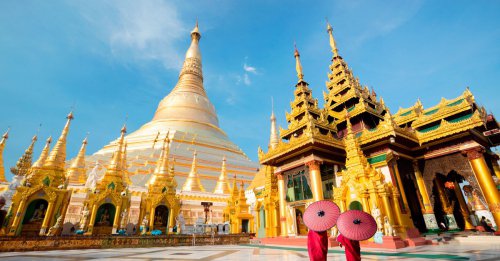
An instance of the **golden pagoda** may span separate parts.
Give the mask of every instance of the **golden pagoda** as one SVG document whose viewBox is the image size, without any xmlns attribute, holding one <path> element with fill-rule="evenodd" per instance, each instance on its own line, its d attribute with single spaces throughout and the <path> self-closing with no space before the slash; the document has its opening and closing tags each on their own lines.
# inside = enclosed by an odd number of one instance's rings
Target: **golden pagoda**
<svg viewBox="0 0 500 261">
<path fill-rule="evenodd" d="M 197 165 L 196 156 L 197 155 L 196 150 L 193 154 L 193 158 L 191 168 L 191 170 L 182 188 L 183 191 L 199 191 L 204 192 L 205 190 L 203 186 L 200 181 L 200 179 L 198 175 Z"/>
<path fill-rule="evenodd" d="M 490 148 L 500 144 L 499 126 L 493 115 L 487 115 L 486 110 L 475 102 L 474 97 L 468 88 L 458 97 L 450 100 L 442 98 L 439 104 L 426 109 L 419 100 L 410 108 L 400 108 L 393 116 L 382 98 L 377 96 L 374 90 L 362 85 L 339 53 L 331 25 L 326 24 L 332 55 L 326 86 L 327 91 L 323 93 L 324 106 L 320 109 L 305 82 L 298 50 L 294 54 L 298 79 L 291 104 L 292 113 L 285 113 L 289 128 L 280 130 L 280 139 L 265 152 L 259 148 L 258 153 L 262 167 L 251 186 L 256 196 L 255 210 L 259 217 L 264 200 L 270 200 L 274 196 L 262 195 L 262 185 L 268 172 L 276 177 L 279 199 L 279 226 L 280 236 L 292 236 L 303 235 L 301 216 L 309 203 L 325 198 L 337 202 L 343 210 L 360 209 L 370 213 L 374 210 L 381 218 L 386 218 L 389 229 L 412 245 L 422 243 L 418 239 L 419 232 L 439 231 L 438 223 L 450 230 L 473 230 L 478 223 L 473 217 L 484 215 L 498 228 L 500 221 L 500 196 L 495 182 L 500 176 L 498 157 Z M 476 210 L 466 207 L 473 192 L 480 201 L 486 202 L 486 210 Z M 269 225 L 262 226 L 258 218 L 258 234 L 267 234 Z M 469 197 L 465 196 L 463 186 L 469 184 Z M 268 167 L 274 168 L 270 170 L 263 170 Z"/>
<path fill-rule="evenodd" d="M 54 224 L 60 224 L 64 219 L 66 211 L 71 194 L 66 188 L 65 170 L 66 150 L 66 140 L 73 114 L 71 112 L 67 117 L 67 121 L 60 136 L 52 150 L 42 165 L 40 159 L 37 161 L 40 165 L 31 167 L 22 186 L 17 187 L 12 200 L 11 210 L 13 215 L 12 219 L 8 221 L 8 235 L 12 236 L 17 235 L 46 235 L 48 229 Z"/>
<path fill-rule="evenodd" d="M 83 229 L 87 235 L 106 234 L 116 234 L 121 224 L 121 217 L 129 211 L 130 201 L 131 196 L 127 188 L 127 185 L 124 179 L 125 169 L 123 158 L 123 153 L 124 139 L 126 131 L 125 125 L 121 130 L 121 135 L 118 142 L 118 146 L 112 158 L 110 163 L 107 167 L 103 177 L 98 181 L 94 190 L 88 192 L 84 206 L 90 210 L 90 216 L 87 227 Z M 86 221 L 81 223 L 86 223 Z"/>
<path fill-rule="evenodd" d="M 245 194 L 244 184 L 242 181 L 239 190 L 237 182 L 235 175 L 233 182 L 233 185 L 230 196 L 227 206 L 224 211 L 225 219 L 230 225 L 230 229 L 231 233 L 253 233 L 253 222 L 254 216 L 250 213 L 250 209 Z"/>
<path fill-rule="evenodd" d="M 224 156 L 223 158 L 221 170 L 221 173 L 218 180 L 215 188 L 214 191 L 215 194 L 229 194 L 230 192 L 230 188 L 228 183 L 227 182 L 226 163 L 226 159 Z"/>
<path fill-rule="evenodd" d="M 174 163 L 169 162 L 170 141 L 169 136 L 169 132 L 164 140 L 161 153 L 157 163 L 157 166 L 151 179 L 148 183 L 148 191 L 141 205 L 141 209 L 140 220 L 148 220 L 148 227 L 150 232 L 154 230 L 159 230 L 166 234 L 167 233 L 171 232 L 175 224 L 175 218 L 178 214 L 180 209 L 180 201 L 179 197 L 176 193 L 177 184 L 175 180 L 174 167 Z"/>
</svg>

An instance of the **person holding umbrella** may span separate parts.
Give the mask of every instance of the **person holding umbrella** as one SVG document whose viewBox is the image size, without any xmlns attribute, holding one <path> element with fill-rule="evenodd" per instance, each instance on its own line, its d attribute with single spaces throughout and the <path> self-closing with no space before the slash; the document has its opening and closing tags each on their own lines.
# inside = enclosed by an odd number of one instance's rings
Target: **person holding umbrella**
<svg viewBox="0 0 500 261">
<path fill-rule="evenodd" d="M 359 241 L 366 240 L 372 237 L 377 232 L 377 224 L 374 218 L 368 213 L 358 210 L 349 210 L 340 215 L 337 221 L 337 227 L 340 233 L 337 239 L 341 247 L 343 246 L 345 250 L 346 260 L 349 261 L 357 261 L 361 260 L 361 257 Z"/>
<path fill-rule="evenodd" d="M 340 214 L 340 209 L 333 201 L 323 200 L 312 203 L 305 211 L 303 217 L 303 222 L 309 229 L 307 240 L 308 251 L 310 260 L 313 261 L 327 261 L 328 243 L 328 235 L 327 230 L 335 226 L 337 219 Z"/>
</svg>

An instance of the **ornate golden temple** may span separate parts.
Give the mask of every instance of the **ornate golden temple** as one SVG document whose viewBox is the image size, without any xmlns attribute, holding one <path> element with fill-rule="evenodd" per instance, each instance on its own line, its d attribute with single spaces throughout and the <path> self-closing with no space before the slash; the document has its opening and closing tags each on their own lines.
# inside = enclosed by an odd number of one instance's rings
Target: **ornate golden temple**
<svg viewBox="0 0 500 261">
<path fill-rule="evenodd" d="M 149 234 L 153 231 L 186 233 L 191 231 L 187 227 L 197 224 L 222 224 L 227 221 L 233 225 L 232 230 L 249 232 L 251 216 L 246 203 L 243 185 L 251 183 L 259 165 L 251 161 L 228 137 L 220 127 L 215 108 L 208 98 L 203 85 L 202 60 L 199 44 L 201 37 L 197 24 L 191 33 L 191 44 L 187 51 L 177 84 L 159 104 L 153 119 L 127 136 L 125 125 L 117 139 L 90 156 L 85 155 L 87 142 L 85 137 L 78 155 L 72 160 L 66 160 L 66 140 L 73 114 L 69 114 L 62 133 L 54 147 L 50 150 L 51 137 L 47 142 L 37 161 L 32 164 L 33 150 L 37 137 L 33 138 L 32 143 L 12 170 L 15 179 L 10 183 L 5 180 L 3 164 L 0 156 L 0 179 L 9 210 L 2 225 L 2 234 L 13 235 L 65 235 L 72 234 L 99 235 L 123 233 L 130 234 Z M 234 175 L 241 184 L 241 188 L 229 186 L 228 173 Z M 6 133 L 0 143 L 1 156 L 8 137 Z M 229 211 L 228 202 L 232 202 L 237 209 Z M 237 214 L 239 218 L 231 222 L 229 215 Z M 240 227 L 243 222 L 247 228 Z"/>
<path fill-rule="evenodd" d="M 252 192 L 252 209 L 256 216 L 255 227 L 258 237 L 292 237 L 308 234 L 301 217 L 310 202 L 329 198 L 337 203 L 342 210 L 359 209 L 372 214 L 377 220 L 379 230 L 386 236 L 408 239 L 417 238 L 419 233 L 443 230 L 481 230 L 478 218 L 485 216 L 497 230 L 500 223 L 500 205 L 498 156 L 490 150 L 500 143 L 498 124 L 493 115 L 487 115 L 485 108 L 479 106 L 468 88 L 457 98 L 449 100 L 443 98 L 438 105 L 425 109 L 418 99 L 415 105 L 392 114 L 381 97 L 361 84 L 340 54 L 331 27 L 328 23 L 327 28 L 332 55 L 326 90 L 323 94 L 323 107 L 319 106 L 318 100 L 314 98 L 308 84 L 305 80 L 298 50 L 294 53 L 298 80 L 293 91 L 294 98 L 290 105 L 290 113 L 286 113 L 287 128 L 276 131 L 276 118 L 273 112 L 271 118 L 271 136 L 267 152 L 259 148 L 258 155 L 262 166 L 250 188 Z"/>
<path fill-rule="evenodd" d="M 376 218 L 380 233 L 395 240 L 409 240 L 416 243 L 420 233 L 442 230 L 481 230 L 478 218 L 485 217 L 497 231 L 500 223 L 499 165 L 497 155 L 490 150 L 500 143 L 499 127 L 495 118 L 478 105 L 468 87 L 459 97 L 450 100 L 444 99 L 436 106 L 425 109 L 419 100 L 412 106 L 392 114 L 382 98 L 360 83 L 339 53 L 331 27 L 328 23 L 327 28 L 332 55 L 322 106 L 314 96 L 305 79 L 298 49 L 294 51 L 297 79 L 289 112 L 285 115 L 288 127 L 276 127 L 276 117 L 272 111 L 270 137 L 267 152 L 258 148 L 259 168 L 227 136 L 219 126 L 217 114 L 204 89 L 199 43 L 201 36 L 197 25 L 191 33 L 191 42 L 176 86 L 160 103 L 152 120 L 127 136 L 125 125 L 118 138 L 92 155 L 86 155 L 87 137 L 83 140 L 79 154 L 72 160 L 66 160 L 66 139 L 74 114 L 69 114 L 62 132 L 52 149 L 50 137 L 36 161 L 32 164 L 36 135 L 11 172 L 15 175 L 12 182 L 6 182 L 2 155 L 8 136 L 7 132 L 0 142 L 0 188 L 7 200 L 8 211 L 0 233 L 8 235 L 37 235 L 50 236 L 64 234 L 100 235 L 121 233 L 132 234 L 150 234 L 157 230 L 166 233 L 193 233 L 188 227 L 197 224 L 228 224 L 230 233 L 256 233 L 258 237 L 299 237 L 308 233 L 301 217 L 309 203 L 324 199 L 335 201 L 342 210 L 359 209 L 370 213 Z"/>
</svg>

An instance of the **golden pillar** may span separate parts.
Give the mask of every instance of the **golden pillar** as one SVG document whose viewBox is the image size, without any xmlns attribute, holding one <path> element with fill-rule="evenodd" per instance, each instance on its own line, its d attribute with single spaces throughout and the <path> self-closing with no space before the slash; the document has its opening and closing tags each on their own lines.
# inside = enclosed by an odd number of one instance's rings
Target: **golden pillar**
<svg viewBox="0 0 500 261">
<path fill-rule="evenodd" d="M 489 170 L 484 158 L 482 150 L 478 149 L 473 149 L 465 152 L 484 196 L 488 204 L 489 209 L 492 214 L 496 224 L 499 224 L 500 224 L 500 196 Z M 497 233 L 500 229 L 497 228 Z M 500 225 L 497 225 L 498 228 Z"/>
<path fill-rule="evenodd" d="M 426 187 L 423 177 L 419 169 L 418 165 L 417 161 L 413 162 L 413 166 L 418 188 L 419 191 L 423 202 L 423 207 L 422 212 L 425 214 L 434 214 L 433 207 L 430 200 L 429 194 Z"/>
<path fill-rule="evenodd" d="M 310 187 L 311 187 L 313 195 L 313 200 L 315 201 L 319 201 L 324 199 L 323 192 L 321 176 L 320 169 L 320 162 L 313 160 L 311 161 L 306 163 L 309 169 L 310 182 L 312 183 Z"/>
<path fill-rule="evenodd" d="M 363 193 L 361 194 L 362 204 L 363 206 L 362 207 L 364 212 L 371 213 L 370 208 L 369 202 L 368 199 L 368 193 Z"/>
<path fill-rule="evenodd" d="M 120 202 L 116 208 L 113 224 L 112 233 L 113 234 L 117 233 L 117 231 L 119 227 L 120 223 L 121 211 L 121 204 L 124 204 Z"/>
<path fill-rule="evenodd" d="M 439 230 L 434 212 L 433 207 L 430 200 L 429 193 L 425 184 L 422 173 L 420 171 L 417 160 L 413 162 L 413 167 L 418 190 L 420 196 L 422 207 L 422 212 L 425 224 L 427 229 L 431 231 L 434 230 Z"/>
<path fill-rule="evenodd" d="M 392 204 L 394 211 L 396 220 L 398 225 L 404 230 L 405 224 L 406 226 L 399 202 L 399 197 L 400 195 L 397 190 L 393 188 L 392 199 Z M 403 232 L 405 231 L 400 231 Z"/>
<path fill-rule="evenodd" d="M 286 213 L 286 209 L 285 190 L 285 186 L 283 176 L 282 174 L 276 174 L 278 178 L 278 190 L 279 196 L 280 222 L 280 236 L 285 237 L 287 236 L 287 230 Z"/>
<path fill-rule="evenodd" d="M 387 192 L 384 192 L 380 193 L 382 200 L 383 210 L 385 214 L 388 218 L 390 223 L 393 225 L 395 224 L 395 221 L 391 205 L 389 201 L 389 193 Z"/>
<path fill-rule="evenodd" d="M 16 212 L 15 217 L 8 233 L 9 236 L 13 236 L 17 235 L 19 227 L 20 222 L 23 216 L 25 215 L 21 214 L 25 212 L 24 210 L 26 203 L 26 201 L 27 199 L 23 197 Z"/>
<path fill-rule="evenodd" d="M 347 210 L 346 208 L 346 204 L 345 200 L 341 199 L 338 200 L 339 204 L 339 207 L 341 211 L 341 212 L 345 212 Z"/>
<path fill-rule="evenodd" d="M 43 222 L 42 223 L 42 227 L 41 227 L 39 235 L 43 236 L 45 233 L 53 216 L 53 214 L 55 202 L 54 201 L 56 200 L 51 200 L 48 204 L 48 205 Z"/>
<path fill-rule="evenodd" d="M 446 218 L 448 222 L 448 229 L 453 230 L 458 229 L 457 223 L 453 213 L 455 207 L 451 205 L 444 189 L 444 184 L 440 178 L 436 176 L 434 179 L 434 181 L 439 197 L 439 199 L 441 203 L 443 211 L 446 213 Z"/>
<path fill-rule="evenodd" d="M 173 209 L 170 209 L 170 214 L 168 220 L 168 227 L 167 234 L 171 234 L 173 232 L 173 228 L 175 225 L 175 218 L 176 214 Z"/>
<path fill-rule="evenodd" d="M 152 232 L 154 228 L 155 211 L 155 207 L 153 205 L 150 210 L 149 223 L 149 232 Z"/>
<path fill-rule="evenodd" d="M 460 208 L 460 211 L 465 222 L 465 226 L 464 229 L 467 230 L 471 230 L 475 229 L 470 219 L 469 211 L 458 182 L 455 180 L 453 181 L 454 187 L 454 191 L 458 200 Z"/>
<path fill-rule="evenodd" d="M 89 222 L 87 234 L 91 234 L 90 235 L 93 233 L 93 228 L 94 226 L 97 213 L 97 204 L 94 203 L 93 207 L 92 208 L 91 217 Z"/>
<path fill-rule="evenodd" d="M 396 159 L 392 165 L 392 169 L 394 170 L 394 175 L 396 179 L 398 189 L 403 201 L 403 208 L 405 213 L 409 213 L 408 201 L 407 200 L 403 185 L 398 168 L 398 166 L 396 161 Z"/>
</svg>

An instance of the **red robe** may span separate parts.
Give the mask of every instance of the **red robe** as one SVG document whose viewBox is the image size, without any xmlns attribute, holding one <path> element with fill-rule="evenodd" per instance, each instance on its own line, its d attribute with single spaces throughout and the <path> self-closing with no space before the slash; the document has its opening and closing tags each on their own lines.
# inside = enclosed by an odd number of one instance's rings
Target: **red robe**
<svg viewBox="0 0 500 261">
<path fill-rule="evenodd" d="M 346 260 L 349 261 L 360 261 L 361 259 L 360 248 L 359 241 L 351 240 L 347 238 L 340 234 L 339 234 L 337 238 L 337 242 L 339 242 L 345 249 Z"/>
<path fill-rule="evenodd" d="M 309 255 L 310 261 L 326 261 L 327 259 L 328 243 L 328 236 L 327 231 L 318 232 L 311 230 L 309 230 L 307 240 L 308 251 Z"/>
</svg>

